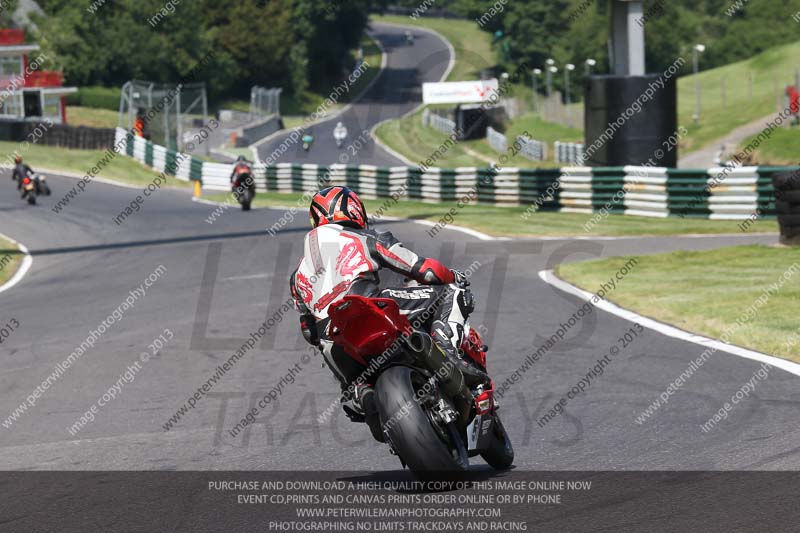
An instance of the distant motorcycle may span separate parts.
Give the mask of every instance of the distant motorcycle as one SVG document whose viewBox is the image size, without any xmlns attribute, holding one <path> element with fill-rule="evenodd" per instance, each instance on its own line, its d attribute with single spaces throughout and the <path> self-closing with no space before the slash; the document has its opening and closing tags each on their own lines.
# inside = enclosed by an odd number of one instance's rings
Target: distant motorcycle
<svg viewBox="0 0 800 533">
<path fill-rule="evenodd" d="M 342 122 L 338 122 L 333 132 L 337 148 L 341 148 L 343 146 L 344 142 L 347 137 L 347 130 L 345 126 L 344 126 Z"/>
<path fill-rule="evenodd" d="M 414 44 L 414 35 L 410 32 L 407 31 L 405 34 L 406 38 L 407 44 L 412 45 Z"/>
<path fill-rule="evenodd" d="M 35 205 L 39 195 L 48 196 L 52 193 L 46 181 L 46 177 L 42 175 L 33 173 L 31 176 L 25 176 L 22 181 L 22 199 L 27 199 L 29 205 Z"/>
<path fill-rule="evenodd" d="M 308 152 L 314 139 L 312 135 L 308 134 L 307 134 L 302 137 L 303 149 L 307 152 Z"/>
<path fill-rule="evenodd" d="M 252 170 L 249 164 L 241 163 L 234 168 L 234 178 L 232 184 L 232 191 L 235 196 L 242 207 L 242 211 L 249 211 L 251 207 L 251 201 L 255 198 L 256 192 L 255 183 L 252 174 Z"/>
</svg>

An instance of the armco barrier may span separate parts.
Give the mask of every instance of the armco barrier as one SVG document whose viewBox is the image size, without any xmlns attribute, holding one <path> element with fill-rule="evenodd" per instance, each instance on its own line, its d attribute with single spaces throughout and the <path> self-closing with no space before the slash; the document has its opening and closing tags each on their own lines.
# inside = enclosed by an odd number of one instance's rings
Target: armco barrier
<svg viewBox="0 0 800 533">
<path fill-rule="evenodd" d="M 671 216 L 745 220 L 754 216 L 776 218 L 776 199 L 772 179 L 775 174 L 798 171 L 800 167 L 722 167 L 699 170 L 670 169 L 662 167 L 584 167 L 574 166 L 550 169 L 526 169 L 512 168 L 490 169 L 472 167 L 446 168 L 391 167 L 301 164 L 280 163 L 269 167 L 257 162 L 253 167 L 257 190 L 281 192 L 312 192 L 326 185 L 346 185 L 366 198 L 387 198 L 392 196 L 432 202 L 455 201 L 473 191 L 477 193 L 478 202 L 499 205 L 538 205 L 537 210 L 589 213 L 603 209 L 608 212 L 637 216 L 658 217 Z M 157 170 L 175 175 L 178 180 L 201 180 L 203 190 L 230 191 L 229 178 L 233 165 L 209 162 L 155 145 L 117 128 L 117 141 L 127 138 L 124 151 L 135 159 Z M 794 190 L 790 196 L 795 205 L 787 220 L 800 230 L 796 204 L 800 204 L 800 192 Z"/>
</svg>

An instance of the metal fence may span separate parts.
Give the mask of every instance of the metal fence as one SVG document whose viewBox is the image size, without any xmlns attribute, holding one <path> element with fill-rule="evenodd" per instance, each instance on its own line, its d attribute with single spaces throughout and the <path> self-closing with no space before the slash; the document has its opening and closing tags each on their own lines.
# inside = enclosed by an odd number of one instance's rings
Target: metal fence
<svg viewBox="0 0 800 533">
<path fill-rule="evenodd" d="M 547 159 L 547 143 L 529 138 L 523 135 L 516 137 L 516 140 L 520 147 L 520 155 L 532 161 L 543 161 Z"/>
<path fill-rule="evenodd" d="M 573 143 L 569 142 L 565 143 L 556 141 L 554 146 L 555 160 L 558 163 L 570 164 L 575 165 L 583 164 L 584 152 L 584 144 L 580 143 Z"/>
<path fill-rule="evenodd" d="M 508 149 L 508 143 L 506 138 L 504 134 L 490 127 L 487 127 L 487 139 L 490 146 L 496 151 L 501 153 L 505 153 Z"/>
<path fill-rule="evenodd" d="M 184 150 L 187 145 L 192 145 L 192 138 L 195 132 L 203 128 L 208 122 L 208 107 L 205 83 L 180 83 L 174 86 L 146 81 L 132 80 L 122 86 L 118 120 L 118 126 L 131 131 L 140 120 L 144 126 L 143 135 L 172 149 Z"/>
<path fill-rule="evenodd" d="M 252 117 L 265 116 L 276 114 L 280 115 L 280 97 L 282 90 L 281 88 L 265 88 L 257 86 L 251 87 L 250 108 L 250 114 Z"/>
<path fill-rule="evenodd" d="M 425 109 L 422 114 L 422 122 L 424 126 L 431 127 L 449 135 L 455 131 L 456 125 L 454 121 L 445 117 L 436 114 L 427 109 Z"/>
</svg>

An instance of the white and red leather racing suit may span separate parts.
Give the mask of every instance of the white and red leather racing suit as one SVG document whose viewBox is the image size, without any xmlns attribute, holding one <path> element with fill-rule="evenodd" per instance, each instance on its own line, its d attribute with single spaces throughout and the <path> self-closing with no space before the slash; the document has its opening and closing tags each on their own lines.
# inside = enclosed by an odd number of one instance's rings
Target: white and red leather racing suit
<svg viewBox="0 0 800 533">
<path fill-rule="evenodd" d="M 301 329 L 307 341 L 320 347 L 327 364 L 339 380 L 343 389 L 363 371 L 363 367 L 330 341 L 326 333 L 329 307 L 349 294 L 394 299 L 415 328 L 430 332 L 433 340 L 451 360 L 458 363 L 468 382 L 482 382 L 489 378 L 483 372 L 460 358 L 459 351 L 467 319 L 474 307 L 471 292 L 463 286 L 455 285 L 456 274 L 435 259 L 421 257 L 402 245 L 391 233 L 327 224 L 314 229 L 305 236 L 304 255 L 290 279 L 290 285 L 297 309 L 301 314 Z M 423 285 L 414 287 L 381 288 L 380 271 L 387 268 Z"/>
</svg>

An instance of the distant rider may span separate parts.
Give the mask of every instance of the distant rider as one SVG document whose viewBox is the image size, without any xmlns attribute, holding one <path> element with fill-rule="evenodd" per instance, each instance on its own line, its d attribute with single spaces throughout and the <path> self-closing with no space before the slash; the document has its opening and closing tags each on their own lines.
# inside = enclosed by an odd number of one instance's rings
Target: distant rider
<svg viewBox="0 0 800 533">
<path fill-rule="evenodd" d="M 347 137 L 348 133 L 346 128 L 340 120 L 337 124 L 333 131 L 333 135 L 335 139 L 338 146 L 342 146 L 341 145 Z"/>
<path fill-rule="evenodd" d="M 24 178 L 34 174 L 34 172 L 31 167 L 24 163 L 21 156 L 17 155 L 14 160 L 15 162 L 15 166 L 12 173 L 12 180 L 17 181 L 17 186 L 18 190 L 21 190 L 22 184 Z"/>
<path fill-rule="evenodd" d="M 246 173 L 252 175 L 252 169 L 250 164 L 244 156 L 239 155 L 236 160 L 231 174 L 229 179 L 230 183 L 233 183 L 237 175 L 241 173 Z"/>
<path fill-rule="evenodd" d="M 310 130 L 302 136 L 303 148 L 307 151 L 311 146 L 314 140 L 313 134 Z"/>
</svg>

